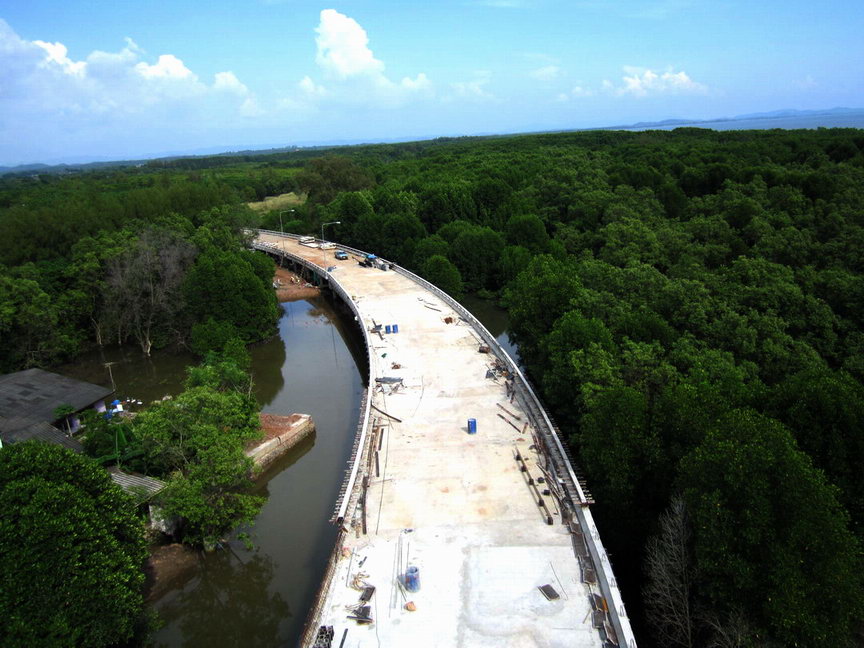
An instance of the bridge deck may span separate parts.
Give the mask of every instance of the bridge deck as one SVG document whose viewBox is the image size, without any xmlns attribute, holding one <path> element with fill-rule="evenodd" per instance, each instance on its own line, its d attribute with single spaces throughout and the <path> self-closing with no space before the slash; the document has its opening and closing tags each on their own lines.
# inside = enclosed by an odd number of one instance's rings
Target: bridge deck
<svg viewBox="0 0 864 648">
<path fill-rule="evenodd" d="M 592 587 L 584 583 L 571 536 L 552 497 L 544 497 L 554 522 L 549 525 L 514 456 L 517 450 L 526 460 L 527 472 L 534 480 L 542 476 L 543 459 L 534 450 L 531 429 L 517 402 L 509 403 L 504 377 L 486 377 L 495 357 L 478 352 L 480 338 L 441 300 L 410 279 L 391 271 L 359 267 L 355 259 L 335 261 L 333 253 L 300 246 L 296 241 L 261 235 L 258 242 L 283 245 L 286 252 L 321 265 L 336 266 L 333 275 L 357 304 L 367 330 L 375 324 L 398 324 L 398 333 L 371 336 L 371 376 L 403 378 L 403 387 L 389 394 L 389 386 L 373 391 L 372 405 L 402 422 L 371 411 L 378 431 L 370 434 L 371 455 L 364 457 L 362 472 L 368 475 L 364 535 L 362 497 L 355 498 L 346 516 L 343 555 L 338 561 L 316 625 L 334 626 L 336 647 L 347 628 L 346 646 L 546 646 L 589 647 L 605 643 L 592 624 L 591 601 Z M 369 605 L 373 624 L 362 624 L 347 618 L 361 593 L 351 585 L 356 578 L 376 588 Z M 407 593 L 397 582 L 409 564 L 419 568 L 420 591 Z M 537 587 L 549 583 L 561 596 L 550 602 Z M 467 418 L 477 419 L 477 434 L 467 433 Z M 501 410 L 497 404 L 522 417 L 518 421 Z M 415 603 L 416 612 L 404 609 L 407 601 Z M 377 477 L 374 453 L 379 444 Z M 508 418 L 518 430 L 498 415 Z"/>
</svg>

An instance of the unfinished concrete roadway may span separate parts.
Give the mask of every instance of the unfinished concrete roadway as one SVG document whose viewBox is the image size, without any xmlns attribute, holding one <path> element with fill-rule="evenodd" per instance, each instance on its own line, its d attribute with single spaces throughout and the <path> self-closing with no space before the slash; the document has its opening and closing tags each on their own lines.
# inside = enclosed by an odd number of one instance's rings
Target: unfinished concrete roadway
<svg viewBox="0 0 864 648">
<path fill-rule="evenodd" d="M 259 232 L 254 246 L 319 274 L 347 301 L 364 328 L 370 363 L 370 389 L 358 431 L 358 443 L 333 520 L 342 528 L 303 636 L 303 646 L 330 646 L 322 630 L 332 627 L 332 646 L 562 647 L 636 646 L 615 580 L 588 507 L 590 500 L 579 484 L 548 420 L 516 367 L 478 322 L 439 290 L 407 272 L 359 267 L 355 256 L 337 262 L 333 251 L 311 248 L 273 232 Z M 408 566 L 419 569 L 419 591 L 408 591 L 404 583 Z M 539 588 L 550 584 L 560 598 L 548 599 Z M 368 602 L 361 602 L 364 585 L 376 588 Z M 391 382 L 375 382 L 381 378 L 401 378 L 400 388 Z M 476 419 L 476 434 L 468 433 L 468 418 Z M 384 334 L 385 326 L 398 325 L 397 333 Z M 490 353 L 479 353 L 480 346 L 491 346 Z M 381 336 L 372 329 L 382 324 Z"/>
</svg>

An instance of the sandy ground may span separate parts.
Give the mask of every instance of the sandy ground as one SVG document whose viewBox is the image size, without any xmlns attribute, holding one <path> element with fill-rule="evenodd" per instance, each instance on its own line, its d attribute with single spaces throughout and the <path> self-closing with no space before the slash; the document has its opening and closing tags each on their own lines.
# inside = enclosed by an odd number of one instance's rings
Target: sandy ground
<svg viewBox="0 0 864 648">
<path fill-rule="evenodd" d="M 277 285 L 276 291 L 279 302 L 287 302 L 307 299 L 318 296 L 320 292 L 319 288 L 309 284 L 304 281 L 294 273 L 284 268 L 277 267 L 274 277 L 274 281 Z"/>
</svg>

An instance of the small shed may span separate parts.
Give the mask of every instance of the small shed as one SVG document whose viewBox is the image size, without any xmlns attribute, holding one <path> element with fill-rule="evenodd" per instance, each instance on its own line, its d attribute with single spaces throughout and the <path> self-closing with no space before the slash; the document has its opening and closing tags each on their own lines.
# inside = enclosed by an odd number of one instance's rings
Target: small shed
<svg viewBox="0 0 864 648">
<path fill-rule="evenodd" d="M 157 494 L 166 487 L 166 483 L 158 479 L 130 472 L 124 471 L 114 465 L 107 469 L 112 480 L 134 499 L 137 506 L 147 501 Z"/>
</svg>

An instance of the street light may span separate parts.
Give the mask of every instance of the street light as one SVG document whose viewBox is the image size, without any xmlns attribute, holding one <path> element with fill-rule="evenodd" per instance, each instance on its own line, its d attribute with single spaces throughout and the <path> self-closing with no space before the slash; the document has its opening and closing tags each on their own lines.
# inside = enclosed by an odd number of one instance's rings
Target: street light
<svg viewBox="0 0 864 648">
<path fill-rule="evenodd" d="M 341 221 L 332 221 L 330 222 L 322 223 L 321 228 L 321 238 L 322 260 L 322 265 L 326 270 L 326 251 L 324 248 L 324 227 L 328 225 L 336 225 L 341 224 Z"/>
</svg>

